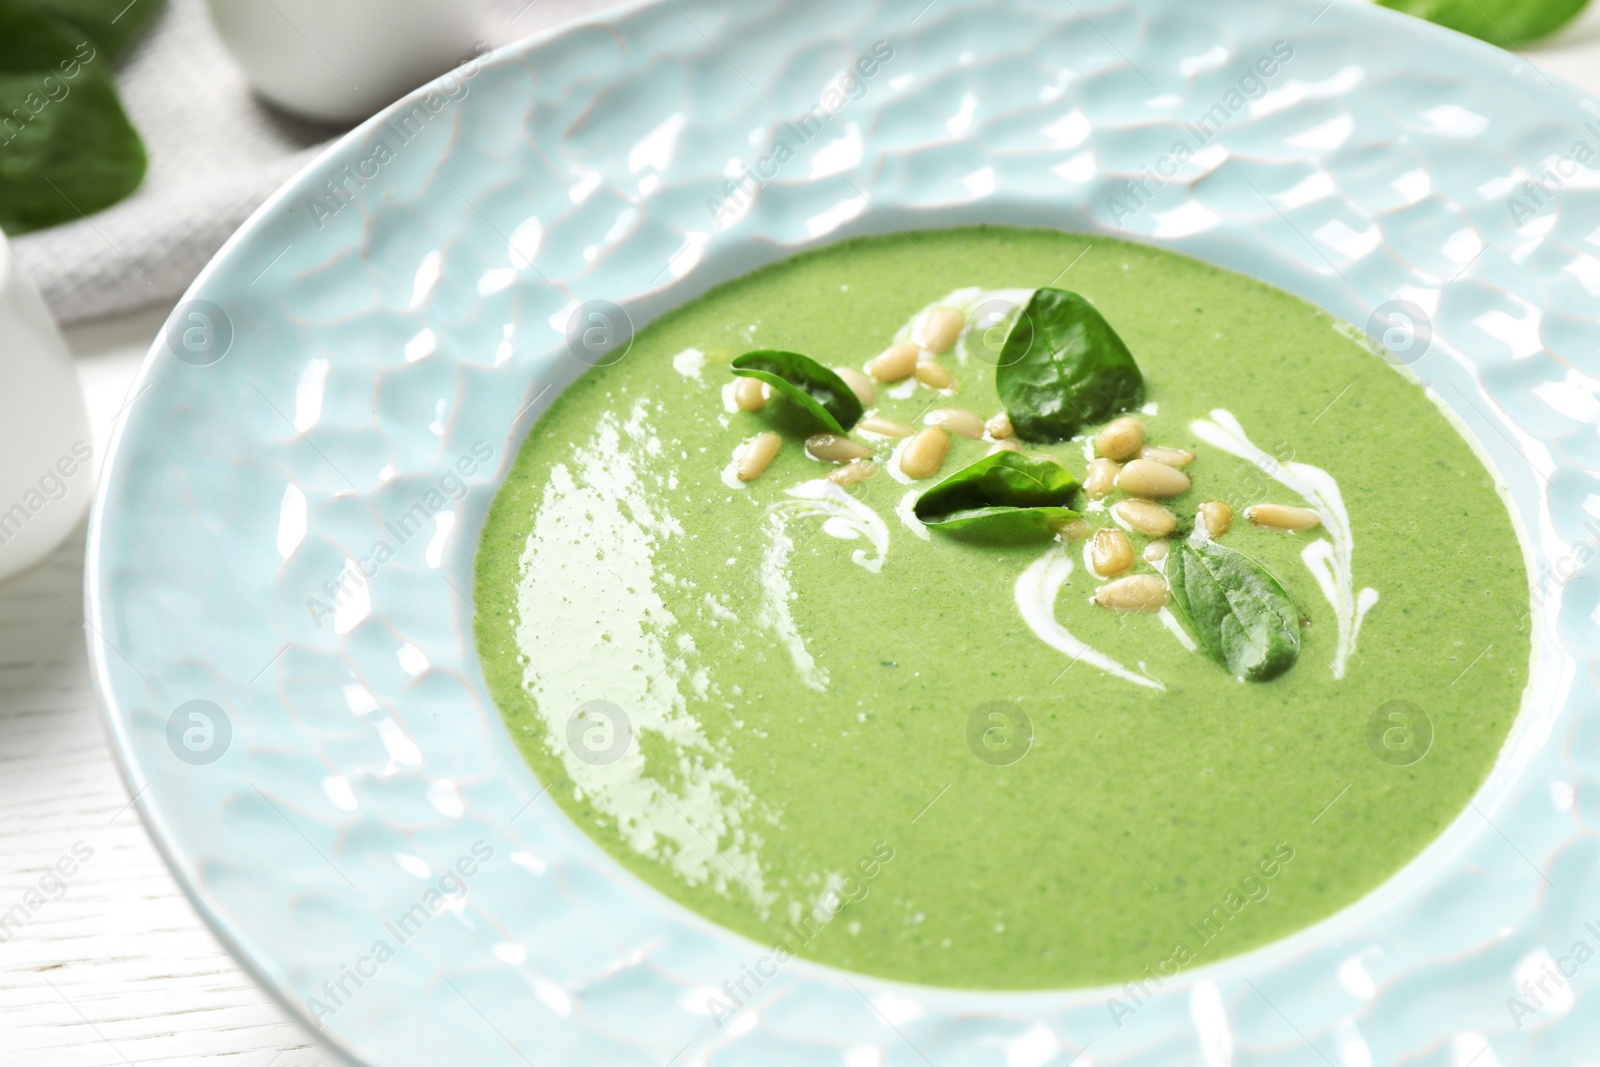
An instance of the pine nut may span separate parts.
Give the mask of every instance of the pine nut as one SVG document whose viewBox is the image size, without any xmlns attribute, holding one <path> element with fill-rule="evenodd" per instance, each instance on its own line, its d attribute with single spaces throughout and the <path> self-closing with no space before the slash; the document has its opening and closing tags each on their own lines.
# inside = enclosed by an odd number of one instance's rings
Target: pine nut
<svg viewBox="0 0 1600 1067">
<path fill-rule="evenodd" d="M 1127 535 L 1117 528 L 1103 528 L 1095 532 L 1089 547 L 1089 562 L 1095 574 L 1104 578 L 1110 578 L 1121 574 L 1132 566 L 1135 558 L 1132 544 Z"/>
<path fill-rule="evenodd" d="M 917 380 L 928 387 L 940 390 L 951 389 L 955 383 L 951 374 L 943 365 L 931 360 L 921 360 L 916 364 L 915 373 Z"/>
<path fill-rule="evenodd" d="M 1092 529 L 1091 525 L 1084 519 L 1076 519 L 1068 521 L 1053 529 L 1056 534 L 1070 541 L 1080 541 L 1089 536 Z"/>
<path fill-rule="evenodd" d="M 1111 508 L 1112 513 L 1134 531 L 1149 537 L 1157 538 L 1166 537 L 1177 527 L 1177 517 L 1169 510 L 1161 505 L 1142 499 L 1128 499 L 1119 502 Z"/>
<path fill-rule="evenodd" d="M 898 382 L 908 377 L 914 372 L 918 360 L 919 350 L 915 345 L 900 344 L 892 346 L 866 364 L 866 371 L 876 380 L 882 382 Z"/>
<path fill-rule="evenodd" d="M 872 417 L 861 420 L 856 427 L 858 431 L 885 437 L 900 438 L 908 437 L 916 432 L 913 427 L 888 419 L 880 417 Z"/>
<path fill-rule="evenodd" d="M 1024 450 L 1020 442 L 1013 438 L 1006 438 L 993 443 L 987 453 L 989 455 L 995 454 L 996 452 L 1007 451 L 1018 453 L 1022 453 Z"/>
<path fill-rule="evenodd" d="M 1115 486 L 1121 467 L 1116 461 L 1104 458 L 1096 458 L 1089 462 L 1083 486 L 1085 492 L 1090 498 L 1098 499 L 1109 495 Z"/>
<path fill-rule="evenodd" d="M 926 349 L 937 354 L 945 352 L 953 346 L 966 324 L 965 316 L 960 312 L 951 308 L 940 307 L 930 311 L 925 318 L 922 327 L 922 333 Z"/>
<path fill-rule="evenodd" d="M 838 367 L 833 369 L 856 395 L 863 407 L 870 407 L 876 402 L 876 390 L 871 381 L 866 375 L 852 368 L 844 367 Z"/>
<path fill-rule="evenodd" d="M 877 467 L 875 463 L 867 460 L 857 459 L 835 469 L 826 476 L 827 480 L 837 485 L 848 486 L 862 482 L 872 477 L 876 473 Z"/>
<path fill-rule="evenodd" d="M 751 377 L 739 377 L 734 384 L 734 397 L 736 405 L 741 411 L 754 412 L 762 410 L 768 402 L 762 380 Z"/>
<path fill-rule="evenodd" d="M 1165 559 L 1169 551 L 1168 543 L 1163 540 L 1156 540 L 1146 545 L 1142 554 L 1144 559 L 1152 564 L 1157 563 Z"/>
<path fill-rule="evenodd" d="M 903 474 L 914 479 L 925 479 L 937 473 L 944 462 L 950 443 L 949 433 L 942 427 L 935 425 L 922 430 L 909 440 L 900 453 L 899 465 Z"/>
<path fill-rule="evenodd" d="M 1151 460 L 1135 459 L 1125 464 L 1117 477 L 1116 485 L 1132 496 L 1150 498 L 1162 498 L 1175 496 L 1187 491 L 1191 486 L 1191 479 L 1179 470 Z"/>
<path fill-rule="evenodd" d="M 1203 525 L 1207 537 L 1214 539 L 1219 538 L 1226 534 L 1231 527 L 1233 516 L 1232 508 L 1228 504 L 1218 501 L 1209 501 L 1202 504 L 1198 510 L 1198 517 Z"/>
<path fill-rule="evenodd" d="M 1169 593 L 1164 580 L 1160 576 L 1149 574 L 1140 574 L 1124 577 L 1107 583 L 1096 590 L 1093 597 L 1095 603 L 1106 609 L 1121 612 L 1156 612 L 1168 603 Z"/>
<path fill-rule="evenodd" d="M 746 482 L 752 481 L 759 477 L 767 468 L 780 449 L 783 439 L 775 432 L 762 432 L 747 440 L 742 447 L 737 460 L 736 473 L 739 480 Z"/>
<path fill-rule="evenodd" d="M 1006 412 L 1002 412 L 989 419 L 985 425 L 987 433 L 996 440 L 1003 440 L 1014 436 L 1014 429 L 1009 416 Z"/>
<path fill-rule="evenodd" d="M 951 431 L 973 440 L 982 439 L 984 432 L 984 422 L 977 414 L 964 409 L 938 409 L 928 413 L 924 418 L 925 425 L 942 426 Z"/>
<path fill-rule="evenodd" d="M 1095 448 L 1099 455 L 1118 461 L 1125 460 L 1138 455 L 1146 439 L 1145 429 L 1139 420 L 1130 416 L 1124 416 L 1113 421 L 1101 430 L 1095 439 Z"/>
<path fill-rule="evenodd" d="M 1288 532 L 1305 532 L 1320 526 L 1320 516 L 1314 511 L 1301 507 L 1273 504 L 1261 504 L 1246 508 L 1245 515 L 1256 526 Z"/>
<path fill-rule="evenodd" d="M 814 459 L 832 463 L 841 463 L 870 456 L 870 450 L 863 445 L 846 437 L 829 433 L 817 433 L 807 438 L 805 444 L 805 452 Z"/>
<path fill-rule="evenodd" d="M 1194 454 L 1185 450 L 1160 446 L 1145 445 L 1140 452 L 1140 458 L 1163 464 L 1170 467 L 1181 468 L 1185 467 L 1195 459 Z"/>
</svg>

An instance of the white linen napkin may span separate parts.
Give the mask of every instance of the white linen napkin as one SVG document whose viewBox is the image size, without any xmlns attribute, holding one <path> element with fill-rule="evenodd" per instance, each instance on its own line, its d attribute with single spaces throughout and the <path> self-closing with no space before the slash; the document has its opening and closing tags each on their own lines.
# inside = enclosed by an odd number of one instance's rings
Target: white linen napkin
<svg viewBox="0 0 1600 1067">
<path fill-rule="evenodd" d="M 67 324 L 176 299 L 231 233 L 277 188 L 341 131 L 284 116 L 258 100 L 213 29 L 203 0 L 169 0 L 169 5 L 120 64 L 116 80 L 125 107 L 145 143 L 151 161 L 144 183 L 130 198 L 92 216 L 13 239 L 16 258 L 33 279 L 59 323 Z M 483 39 L 495 47 L 593 10 L 614 6 L 617 0 L 494 0 Z"/>
</svg>

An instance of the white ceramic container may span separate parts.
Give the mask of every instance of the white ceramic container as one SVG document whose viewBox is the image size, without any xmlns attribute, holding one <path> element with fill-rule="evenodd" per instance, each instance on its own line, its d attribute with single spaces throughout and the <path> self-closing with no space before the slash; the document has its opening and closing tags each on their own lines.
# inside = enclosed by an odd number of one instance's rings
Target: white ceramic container
<svg viewBox="0 0 1600 1067">
<path fill-rule="evenodd" d="M 85 511 L 93 490 L 92 438 L 80 388 L 66 344 L 36 289 L 15 263 L 9 243 L 0 234 L 0 580 L 40 561 L 73 529 Z"/>
<path fill-rule="evenodd" d="M 340 124 L 356 122 L 471 55 L 480 38 L 484 20 L 483 0 L 211 0 L 208 4 L 218 32 L 261 96 L 283 109 L 314 120 Z"/>
</svg>

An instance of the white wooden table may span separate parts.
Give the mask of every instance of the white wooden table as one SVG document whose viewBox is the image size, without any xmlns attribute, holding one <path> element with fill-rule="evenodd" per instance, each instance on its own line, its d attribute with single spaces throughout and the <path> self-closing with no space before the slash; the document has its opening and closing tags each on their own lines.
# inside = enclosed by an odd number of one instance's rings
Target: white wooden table
<svg viewBox="0 0 1600 1067">
<path fill-rule="evenodd" d="M 0 1067 L 116 1067 L 127 1064 L 208 1067 L 334 1067 L 343 1061 L 321 1047 L 252 982 L 201 922 L 152 846 L 122 784 L 105 740 L 89 679 L 82 624 L 82 530 L 45 563 L 0 585 L 0 913 L 21 902 L 63 855 L 91 853 L 61 892 L 54 888 L 21 931 L 0 943 Z M 135 371 L 169 309 L 161 308 L 69 331 L 101 454 Z M 1528 56 L 1547 72 L 1600 96 L 1600 6 L 1599 2 L 1559 41 Z"/>
</svg>

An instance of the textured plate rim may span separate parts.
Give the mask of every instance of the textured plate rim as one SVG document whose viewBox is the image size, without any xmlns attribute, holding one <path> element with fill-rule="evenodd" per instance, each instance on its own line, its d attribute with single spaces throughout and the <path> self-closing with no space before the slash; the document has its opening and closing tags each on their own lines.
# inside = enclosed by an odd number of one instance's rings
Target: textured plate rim
<svg viewBox="0 0 1600 1067">
<path fill-rule="evenodd" d="M 185 851 L 180 837 L 163 819 L 159 808 L 139 802 L 150 782 L 138 783 L 124 715 L 108 673 L 113 649 L 103 636 L 106 609 L 101 572 L 104 542 L 114 537 L 105 527 L 107 497 L 129 420 L 118 420 L 107 446 L 88 524 L 84 590 L 87 639 L 94 690 L 119 773 L 153 841 L 181 889 L 217 937 L 260 986 L 310 1034 L 349 1063 L 362 1063 L 336 1032 L 318 1027 L 302 1004 L 272 980 L 230 918 L 212 906 L 181 863 Z M 213 256 L 178 301 L 178 307 L 202 294 L 219 268 L 244 243 L 270 223 L 285 202 L 302 193 L 329 162 L 449 78 L 449 73 L 420 86 L 334 140 L 263 202 Z M 1187 987 L 1225 970 L 1300 946 L 1401 880 L 1442 845 L 1471 809 L 1470 802 L 1432 842 L 1386 881 L 1342 909 L 1284 937 L 1177 975 L 1175 984 Z M 1358 18 L 1373 19 L 1422 43 L 1512 72 L 1532 64 L 1475 39 L 1438 29 L 1411 17 L 1376 5 L 1351 5 L 1360 8 Z M 585 15 L 480 56 L 478 61 L 489 67 L 517 63 L 532 52 L 555 45 L 585 29 L 620 22 L 642 10 L 663 6 L 660 0 L 629 0 L 614 7 Z M 958 990 L 863 976 L 874 983 L 911 989 L 935 998 L 1015 1000 L 1019 997 L 1092 998 L 1118 987 L 1104 986 L 1018 991 Z M 1513 761 L 1517 775 L 1548 738 L 1539 740 L 1524 756 L 1515 757 L 1512 750 L 1531 727 L 1529 700 L 1534 688 L 1531 675 L 1521 706 L 1493 768 L 1472 799 L 1480 799 Z M 174 317 L 168 316 L 128 389 L 131 396 L 150 386 Z M 1478 438 L 1444 402 L 1435 400 L 1492 474 L 1503 475 Z M 1508 505 L 1532 580 L 1539 553 L 1517 507 Z M 851 234 L 830 233 L 796 248 L 775 244 L 773 262 L 805 249 L 822 246 Z M 655 295 L 702 292 L 711 283 L 693 285 L 699 267 Z M 1540 93 L 1576 104 L 1591 99 L 1564 83 L 1552 83 Z M 1137 234 L 1089 231 L 1189 255 L 1195 254 Z M 754 945 L 753 941 L 716 925 L 664 897 L 659 897 L 699 923 Z M 797 958 L 795 966 L 821 974 L 855 974 Z M 1559 649 L 1541 650 L 1537 633 L 1529 657 L 1536 664 L 1543 654 L 1568 655 Z M 1498 805 L 1517 781 L 1510 771 L 1493 802 Z M 517 444 L 526 433 L 526 425 L 507 436 Z M 1292 0 L 1309 10 L 1314 0 Z M 1450 844 L 1452 855 L 1465 841 Z M 1561 710 L 1550 711 L 1552 723 Z"/>
</svg>

